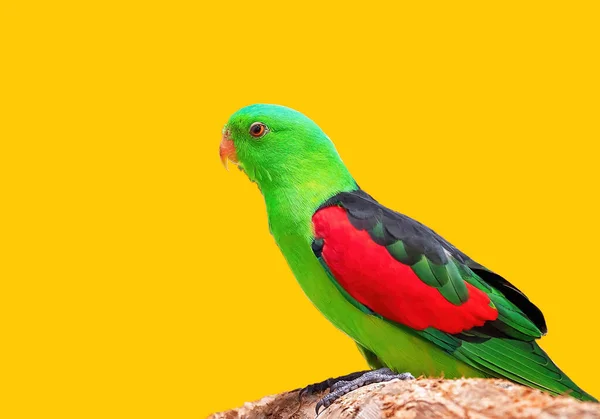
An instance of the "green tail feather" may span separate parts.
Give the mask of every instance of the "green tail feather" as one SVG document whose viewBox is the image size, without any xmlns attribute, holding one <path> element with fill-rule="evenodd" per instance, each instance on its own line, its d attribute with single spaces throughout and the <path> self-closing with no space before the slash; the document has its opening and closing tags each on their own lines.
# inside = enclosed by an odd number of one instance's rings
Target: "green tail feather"
<svg viewBox="0 0 600 419">
<path fill-rule="evenodd" d="M 463 342 L 456 350 L 455 355 L 459 355 L 464 361 L 494 377 L 507 378 L 518 383 L 538 389 L 556 395 L 569 395 L 580 400 L 597 402 L 597 400 L 577 386 L 569 377 L 556 366 L 545 352 L 534 342 L 525 342 L 508 339 L 500 339 L 496 338 L 480 343 Z"/>
</svg>

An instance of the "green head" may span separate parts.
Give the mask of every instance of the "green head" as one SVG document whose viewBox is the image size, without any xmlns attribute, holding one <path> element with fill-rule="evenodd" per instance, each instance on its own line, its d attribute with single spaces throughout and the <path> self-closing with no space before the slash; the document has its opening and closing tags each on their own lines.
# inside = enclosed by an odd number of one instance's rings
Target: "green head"
<svg viewBox="0 0 600 419">
<path fill-rule="evenodd" d="M 291 185 L 322 183 L 332 175 L 340 176 L 340 170 L 349 176 L 333 144 L 325 134 L 311 119 L 294 110 L 280 105 L 255 104 L 241 109 L 232 115 L 224 128 L 220 151 L 224 164 L 229 160 L 237 164 L 248 176 L 253 181 L 257 183 L 263 192 L 279 188 L 287 188 Z"/>
</svg>

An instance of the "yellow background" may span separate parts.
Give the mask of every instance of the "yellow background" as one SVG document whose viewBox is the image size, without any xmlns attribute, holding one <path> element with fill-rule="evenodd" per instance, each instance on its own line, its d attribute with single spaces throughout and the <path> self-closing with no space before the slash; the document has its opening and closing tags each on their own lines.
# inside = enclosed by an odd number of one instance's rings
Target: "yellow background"
<svg viewBox="0 0 600 419">
<path fill-rule="evenodd" d="M 360 185 L 384 203 L 429 225 L 477 260 L 509 278 L 543 308 L 551 331 L 541 344 L 578 384 L 598 396 L 598 296 L 600 291 L 598 197 L 598 10 L 590 2 L 484 3 L 394 5 L 371 2 L 355 7 L 320 3 L 248 2 L 237 4 L 223 1 L 205 5 L 200 2 L 3 2 L 0 7 L 1 113 L 1 275 L 2 296 L 1 417 L 118 417 L 197 418 L 256 398 L 366 367 L 351 341 L 322 318 L 301 292 L 269 234 L 261 195 L 238 171 L 229 174 L 220 166 L 217 151 L 222 126 L 235 109 L 254 102 L 281 103 L 308 114 L 330 135 Z"/>
</svg>

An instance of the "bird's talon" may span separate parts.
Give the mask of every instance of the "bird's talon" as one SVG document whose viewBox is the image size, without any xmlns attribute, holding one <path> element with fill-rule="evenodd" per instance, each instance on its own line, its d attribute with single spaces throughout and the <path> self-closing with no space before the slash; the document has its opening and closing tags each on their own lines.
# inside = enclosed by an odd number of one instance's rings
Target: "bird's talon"
<svg viewBox="0 0 600 419">
<path fill-rule="evenodd" d="M 360 373 L 356 378 L 349 380 L 340 379 L 332 384 L 330 387 L 330 393 L 324 396 L 316 405 L 315 410 L 318 417 L 319 412 L 322 407 L 326 409 L 338 399 L 343 396 L 359 388 L 370 384 L 390 381 L 395 379 L 404 380 L 415 380 L 411 373 L 404 373 L 398 374 L 387 368 L 382 368 L 382 369 L 364 372 Z"/>
</svg>

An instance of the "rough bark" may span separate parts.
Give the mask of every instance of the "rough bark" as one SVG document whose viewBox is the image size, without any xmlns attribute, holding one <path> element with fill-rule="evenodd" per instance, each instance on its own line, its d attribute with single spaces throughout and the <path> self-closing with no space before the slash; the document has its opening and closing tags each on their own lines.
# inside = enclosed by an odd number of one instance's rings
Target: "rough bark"
<svg viewBox="0 0 600 419">
<path fill-rule="evenodd" d="M 466 379 L 454 380 L 432 379 L 420 379 L 413 381 L 395 381 L 370 385 L 352 392 L 341 398 L 325 410 L 321 410 L 319 419 L 343 418 L 490 418 L 600 418 L 600 404 L 578 401 L 570 397 L 553 397 L 539 391 L 501 380 L 483 379 Z M 266 397 L 256 402 L 247 403 L 242 407 L 210 416 L 211 419 L 264 418 L 315 419 L 315 404 L 323 394 L 307 396 L 299 400 L 299 390 Z"/>
</svg>

